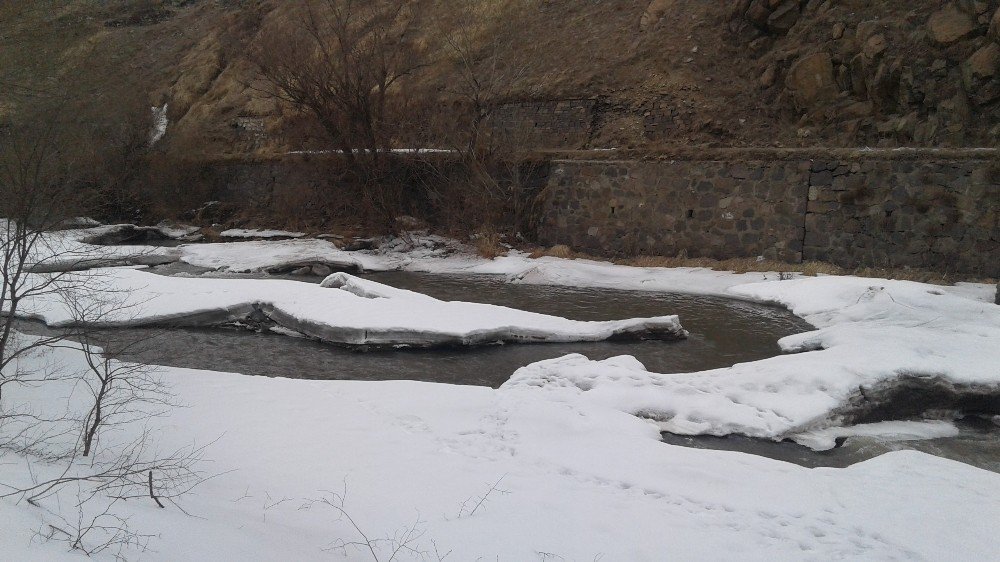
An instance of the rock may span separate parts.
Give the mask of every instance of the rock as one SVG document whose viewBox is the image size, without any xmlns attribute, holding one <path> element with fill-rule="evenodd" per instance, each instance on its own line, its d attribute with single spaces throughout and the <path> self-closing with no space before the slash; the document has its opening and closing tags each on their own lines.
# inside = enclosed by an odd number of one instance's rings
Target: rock
<svg viewBox="0 0 1000 562">
<path fill-rule="evenodd" d="M 874 112 L 872 101 L 859 101 L 850 104 L 843 108 L 840 113 L 846 117 L 858 118 L 871 116 Z"/>
<path fill-rule="evenodd" d="M 333 272 L 332 268 L 326 265 L 322 264 L 316 264 L 311 267 L 311 274 L 315 276 L 322 277 L 326 277 L 330 276 Z"/>
<path fill-rule="evenodd" d="M 834 24 L 831 33 L 831 35 L 834 40 L 839 40 L 844 36 L 845 30 L 845 26 L 842 22 L 838 22 Z"/>
<path fill-rule="evenodd" d="M 802 57 L 795 62 L 790 69 L 786 78 L 786 87 L 791 90 L 800 108 L 809 108 L 834 98 L 838 93 L 831 56 L 826 52 L 819 52 Z"/>
<path fill-rule="evenodd" d="M 761 29 L 766 29 L 768 20 L 771 14 L 771 10 L 767 1 L 768 0 L 752 0 L 746 12 L 745 18 L 755 26 Z"/>
<path fill-rule="evenodd" d="M 1000 49 L 1000 45 L 991 42 L 979 49 L 964 63 L 962 68 L 963 82 L 971 100 L 980 105 L 987 105 L 1000 97 Z"/>
<path fill-rule="evenodd" d="M 354 251 L 373 250 L 378 248 L 378 241 L 374 239 L 355 239 L 344 248 L 347 251 Z"/>
<path fill-rule="evenodd" d="M 977 51 L 965 62 L 964 69 L 974 76 L 983 78 L 996 76 L 1000 66 L 1000 45 L 993 43 L 988 43 Z"/>
<path fill-rule="evenodd" d="M 970 35 L 976 29 L 976 24 L 972 16 L 961 10 L 954 3 L 948 3 L 929 17 L 927 24 L 927 29 L 932 40 L 941 45 L 950 45 Z"/>
<path fill-rule="evenodd" d="M 290 271 L 291 275 L 300 276 L 307 276 L 312 275 L 312 267 L 308 266 L 304 266 Z"/>
<path fill-rule="evenodd" d="M 874 34 L 864 43 L 863 52 L 864 56 L 869 60 L 874 60 L 886 50 L 887 46 L 887 42 L 885 36 L 881 34 Z"/>
<path fill-rule="evenodd" d="M 858 24 L 855 30 L 855 38 L 858 44 L 863 44 L 873 35 L 878 31 L 880 24 L 878 20 L 866 20 Z"/>
<path fill-rule="evenodd" d="M 771 87 L 775 83 L 776 79 L 776 69 L 773 65 L 769 65 L 762 74 L 760 78 L 760 82 L 763 88 L 767 88 Z"/>
<path fill-rule="evenodd" d="M 1000 9 L 999 7 L 993 15 L 989 25 L 988 36 L 997 42 L 1000 42 Z"/>
<path fill-rule="evenodd" d="M 798 20 L 800 14 L 799 3 L 795 0 L 789 0 L 779 5 L 769 16 L 767 20 L 767 27 L 771 30 L 780 33 L 786 33 L 793 27 Z"/>
</svg>

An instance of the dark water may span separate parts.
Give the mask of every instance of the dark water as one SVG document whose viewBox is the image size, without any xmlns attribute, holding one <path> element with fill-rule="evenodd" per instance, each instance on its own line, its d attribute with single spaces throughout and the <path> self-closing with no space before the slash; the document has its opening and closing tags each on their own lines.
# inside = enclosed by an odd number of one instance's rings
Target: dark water
<svg viewBox="0 0 1000 562">
<path fill-rule="evenodd" d="M 670 444 L 696 448 L 744 452 L 788 462 L 811 468 L 822 467 L 832 467 L 841 468 L 897 450 L 915 450 L 965 463 L 987 470 L 1000 473 L 1000 428 L 989 420 L 973 417 L 969 417 L 956 421 L 960 435 L 944 438 L 904 441 L 889 441 L 873 437 L 849 437 L 840 447 L 826 451 L 815 451 L 791 442 L 777 442 L 738 436 L 717 437 L 709 436 L 685 436 L 663 433 L 662 440 Z"/>
<path fill-rule="evenodd" d="M 595 360 L 625 354 L 636 356 L 653 372 L 684 372 L 729 366 L 735 363 L 758 360 L 780 353 L 776 341 L 781 337 L 809 329 L 807 324 L 783 309 L 719 298 L 639 292 L 507 284 L 494 277 L 446 276 L 401 272 L 366 274 L 366 278 L 397 287 L 415 290 L 442 299 L 497 304 L 582 320 L 604 320 L 676 314 L 690 334 L 688 340 L 673 342 L 658 341 L 509 345 L 433 350 L 398 350 L 359 352 L 322 343 L 275 334 L 216 328 L 124 329 L 101 331 L 100 342 L 111 350 L 137 341 L 125 358 L 133 361 L 177 367 L 236 372 L 252 375 L 331 380 L 412 380 L 497 387 L 507 380 L 517 368 L 539 360 L 555 358 L 571 353 L 582 353 Z"/>
</svg>

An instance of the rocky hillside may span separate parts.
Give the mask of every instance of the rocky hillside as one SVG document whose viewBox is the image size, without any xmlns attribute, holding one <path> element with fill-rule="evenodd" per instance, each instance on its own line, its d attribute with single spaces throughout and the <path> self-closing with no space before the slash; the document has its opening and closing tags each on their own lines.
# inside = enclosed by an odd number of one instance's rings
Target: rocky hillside
<svg viewBox="0 0 1000 562">
<path fill-rule="evenodd" d="M 419 8 L 425 15 L 424 41 L 435 64 L 410 88 L 424 98 L 446 97 L 456 63 L 446 52 L 433 50 L 449 29 L 440 23 L 461 10 L 478 19 L 477 37 L 511 36 L 501 55 L 524 63 L 525 71 L 510 88 L 508 101 L 547 102 L 572 99 L 588 100 L 583 118 L 588 132 L 567 148 L 614 146 L 996 146 L 1000 129 L 1000 0 L 719 0 L 471 0 L 463 3 L 419 0 Z M 76 115 L 110 115 L 124 107 L 167 106 L 170 142 L 212 156 L 278 152 L 299 147 L 282 134 L 291 112 L 258 94 L 244 54 L 267 28 L 284 15 L 291 3 L 260 0 L 39 0 L 0 3 L 0 122 L 13 119 L 50 99 L 66 97 L 87 107 Z"/>
</svg>

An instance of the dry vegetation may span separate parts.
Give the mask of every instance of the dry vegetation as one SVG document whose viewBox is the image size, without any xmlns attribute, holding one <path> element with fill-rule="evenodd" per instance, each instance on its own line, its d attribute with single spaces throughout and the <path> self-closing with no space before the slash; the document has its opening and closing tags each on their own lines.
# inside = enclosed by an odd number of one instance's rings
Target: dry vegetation
<svg viewBox="0 0 1000 562">
<path fill-rule="evenodd" d="M 851 275 L 860 277 L 905 280 L 944 285 L 949 285 L 961 281 L 994 284 L 997 279 L 971 277 L 967 275 L 957 274 L 914 268 L 861 267 L 857 268 L 844 268 L 829 263 L 817 261 L 808 261 L 800 263 L 790 263 L 766 259 L 750 258 L 736 258 L 721 260 L 710 258 L 690 258 L 682 255 L 673 257 L 663 256 L 638 256 L 613 259 L 613 263 L 635 267 L 650 268 L 660 267 L 667 268 L 689 267 L 741 273 L 760 272 L 799 273 L 806 276 L 829 275 Z M 581 252 L 577 252 L 564 245 L 559 245 L 548 248 L 537 248 L 529 254 L 531 258 L 554 257 L 569 259 L 585 259 L 602 261 L 608 259 Z"/>
</svg>

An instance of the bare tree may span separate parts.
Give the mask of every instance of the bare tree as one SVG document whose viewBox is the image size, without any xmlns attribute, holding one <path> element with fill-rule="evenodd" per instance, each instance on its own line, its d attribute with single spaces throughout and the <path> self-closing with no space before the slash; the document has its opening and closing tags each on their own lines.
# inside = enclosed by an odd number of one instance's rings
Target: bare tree
<svg viewBox="0 0 1000 562">
<path fill-rule="evenodd" d="M 427 64 L 412 36 L 418 3 L 405 0 L 307 0 L 289 9 L 287 17 L 273 23 L 258 39 L 250 57 L 261 78 L 259 91 L 312 117 L 334 149 L 344 157 L 352 180 L 362 186 L 364 195 L 375 211 L 391 214 L 396 203 L 395 193 L 387 183 L 387 166 L 393 141 L 404 121 L 401 110 L 400 82 Z"/>
<path fill-rule="evenodd" d="M 53 245 L 46 233 L 59 227 L 74 211 L 83 207 L 83 198 L 76 188 L 74 172 L 53 125 L 35 128 L 18 127 L 0 137 L 0 253 L 0 315 L 0 399 L 7 385 L 28 379 L 30 375 L 17 368 L 18 359 L 52 343 L 62 337 L 34 339 L 29 343 L 19 342 L 14 330 L 14 321 L 24 303 L 59 291 L 62 275 L 58 273 L 39 274 L 34 270 L 46 262 L 71 261 L 83 258 L 72 249 Z"/>
<path fill-rule="evenodd" d="M 449 150 L 447 159 L 427 154 L 424 158 L 435 180 L 428 185 L 431 198 L 446 209 L 453 205 L 464 210 L 458 215 L 466 218 L 483 250 L 496 245 L 497 238 L 505 234 L 517 235 L 526 225 L 530 198 L 527 192 L 526 172 L 530 172 L 531 131 L 521 122 L 504 120 L 503 110 L 515 97 L 519 82 L 530 71 L 530 60 L 515 43 L 518 20 L 504 13 L 474 14 L 466 12 L 438 25 L 443 34 L 444 58 L 452 64 L 450 81 L 443 91 L 449 103 L 438 104 L 427 121 L 426 143 Z M 456 215 L 451 209 L 443 214 Z"/>
<path fill-rule="evenodd" d="M 127 362 L 116 359 L 134 353 L 149 340 L 142 339 L 130 341 L 113 349 L 102 349 L 95 344 L 92 335 L 85 332 L 73 339 L 78 339 L 88 368 L 82 375 L 82 382 L 90 399 L 90 406 L 83 420 L 82 443 L 82 456 L 89 457 L 100 431 L 132 424 L 160 414 L 169 408 L 177 406 L 172 400 L 173 396 L 158 374 L 156 368 L 145 364 Z"/>
<path fill-rule="evenodd" d="M 147 498 L 161 507 L 205 480 L 197 467 L 205 448 L 192 446 L 163 454 L 156 449 L 154 435 L 142 426 L 142 419 L 160 414 L 170 402 L 168 393 L 149 368 L 118 361 L 97 348 L 88 328 L 108 317 L 120 318 L 128 314 L 128 295 L 114 288 L 100 272 L 80 271 L 104 262 L 103 257 L 55 231 L 86 208 L 89 198 L 81 181 L 79 153 L 69 153 L 66 147 L 77 145 L 57 121 L 41 126 L 18 127 L 0 136 L 0 339 L 0 454 L 14 454 L 29 467 L 19 480 L 0 483 L 0 497 L 14 497 L 39 506 L 49 497 L 58 496 L 56 507 L 72 497 L 79 512 L 76 523 L 46 535 L 67 538 L 72 547 L 93 553 L 116 545 L 134 545 L 143 535 L 129 529 L 114 506 L 127 499 Z M 18 331 L 18 316 L 32 316 L 47 307 L 64 306 L 75 330 L 54 330 L 30 336 Z M 123 429 L 106 445 L 101 438 L 103 429 Z M 50 353 L 72 359 L 67 366 L 48 359 Z M 47 394 L 50 387 L 57 396 L 69 396 L 65 404 Z"/>
</svg>

